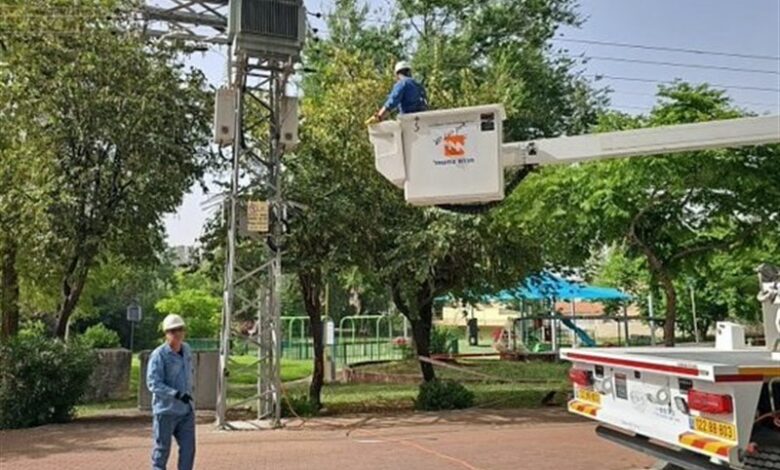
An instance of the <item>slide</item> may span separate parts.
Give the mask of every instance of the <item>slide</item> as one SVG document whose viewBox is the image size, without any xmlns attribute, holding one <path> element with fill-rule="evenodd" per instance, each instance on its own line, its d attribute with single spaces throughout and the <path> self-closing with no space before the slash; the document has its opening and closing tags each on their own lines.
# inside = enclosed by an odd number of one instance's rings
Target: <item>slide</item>
<svg viewBox="0 0 780 470">
<path fill-rule="evenodd" d="M 560 316 L 558 317 L 565 326 L 570 329 L 574 331 L 579 338 L 583 345 L 590 347 L 596 347 L 597 345 L 594 339 L 589 336 L 585 331 L 580 328 L 576 326 L 572 320 L 564 316 Z"/>
</svg>

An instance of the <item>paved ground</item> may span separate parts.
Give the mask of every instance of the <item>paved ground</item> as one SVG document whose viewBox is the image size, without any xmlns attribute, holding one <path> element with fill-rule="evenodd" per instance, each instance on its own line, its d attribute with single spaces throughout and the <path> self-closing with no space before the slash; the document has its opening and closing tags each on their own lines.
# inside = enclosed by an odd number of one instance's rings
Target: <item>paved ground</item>
<svg viewBox="0 0 780 470">
<path fill-rule="evenodd" d="M 284 430 L 219 432 L 210 424 L 199 424 L 196 468 L 211 470 L 234 469 L 327 470 L 373 469 L 436 470 L 442 469 L 629 470 L 645 468 L 652 463 L 646 458 L 597 438 L 593 432 L 594 425 L 566 414 L 561 409 L 534 411 L 476 411 L 384 417 L 322 418 L 305 422 L 291 421 Z M 87 421 L 0 433 L 0 470 L 91 469 L 149 469 L 150 426 L 146 419 Z M 169 468 L 175 468 L 173 458 Z"/>
</svg>

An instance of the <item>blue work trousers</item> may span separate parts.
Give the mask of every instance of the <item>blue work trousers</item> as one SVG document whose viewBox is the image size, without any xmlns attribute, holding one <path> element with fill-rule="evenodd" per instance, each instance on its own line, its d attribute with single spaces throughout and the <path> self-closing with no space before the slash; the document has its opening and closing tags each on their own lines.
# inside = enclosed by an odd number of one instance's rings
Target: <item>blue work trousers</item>
<svg viewBox="0 0 780 470">
<path fill-rule="evenodd" d="M 162 414 L 155 414 L 153 418 L 153 428 L 154 446 L 152 454 L 152 470 L 166 470 L 167 463 L 170 454 L 172 437 L 176 439 L 179 449 L 178 470 L 193 470 L 195 451 L 195 420 L 194 411 L 184 415 Z"/>
</svg>

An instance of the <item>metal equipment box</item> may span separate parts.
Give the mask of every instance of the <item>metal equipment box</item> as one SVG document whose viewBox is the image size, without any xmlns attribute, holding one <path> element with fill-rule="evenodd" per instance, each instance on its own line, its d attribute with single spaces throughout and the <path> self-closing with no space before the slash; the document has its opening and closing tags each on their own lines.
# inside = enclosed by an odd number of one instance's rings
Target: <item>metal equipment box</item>
<svg viewBox="0 0 780 470">
<path fill-rule="evenodd" d="M 222 147 L 232 145 L 235 134 L 235 122 L 236 102 L 237 94 L 235 88 L 223 87 L 216 91 L 215 96 L 214 131 L 213 139 L 216 144 Z"/>
</svg>

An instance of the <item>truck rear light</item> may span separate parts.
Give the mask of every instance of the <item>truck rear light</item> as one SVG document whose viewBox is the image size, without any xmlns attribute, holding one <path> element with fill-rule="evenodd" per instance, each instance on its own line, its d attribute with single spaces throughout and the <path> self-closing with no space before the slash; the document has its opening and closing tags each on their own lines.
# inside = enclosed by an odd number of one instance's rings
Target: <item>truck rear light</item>
<svg viewBox="0 0 780 470">
<path fill-rule="evenodd" d="M 730 414 L 733 410 L 733 403 L 730 395 L 714 394 L 691 389 L 688 393 L 688 405 L 689 409 L 714 414 Z"/>
<path fill-rule="evenodd" d="M 585 387 L 590 387 L 593 383 L 592 371 L 588 371 L 581 369 L 573 368 L 569 370 L 568 376 L 571 382 L 577 385 Z"/>
</svg>

